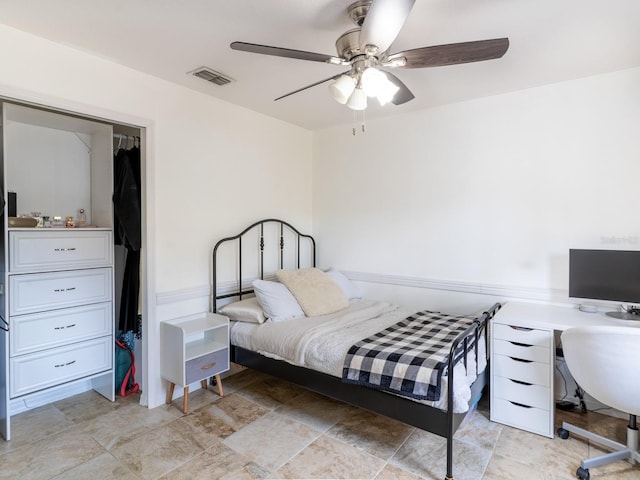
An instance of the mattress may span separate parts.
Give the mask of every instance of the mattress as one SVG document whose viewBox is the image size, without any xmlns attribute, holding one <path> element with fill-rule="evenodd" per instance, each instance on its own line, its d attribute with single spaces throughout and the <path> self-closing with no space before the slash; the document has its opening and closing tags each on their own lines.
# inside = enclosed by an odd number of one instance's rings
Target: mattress
<svg viewBox="0 0 640 480">
<path fill-rule="evenodd" d="M 244 322 L 231 322 L 230 338 L 232 344 L 261 354 L 268 357 L 341 378 L 346 354 L 353 344 L 402 320 L 415 312 L 404 309 L 389 303 L 363 299 L 352 301 L 348 308 L 334 314 L 315 317 L 306 317 L 283 321 L 259 324 Z M 454 413 L 466 413 L 471 395 L 470 387 L 476 377 L 475 355 L 469 354 L 467 361 L 467 369 L 461 361 L 454 368 Z M 414 400 L 443 410 L 447 409 L 447 392 L 448 380 L 446 376 L 442 380 L 442 394 L 440 399 L 434 401 Z M 480 373 L 486 368 L 485 342 L 479 342 Z"/>
</svg>

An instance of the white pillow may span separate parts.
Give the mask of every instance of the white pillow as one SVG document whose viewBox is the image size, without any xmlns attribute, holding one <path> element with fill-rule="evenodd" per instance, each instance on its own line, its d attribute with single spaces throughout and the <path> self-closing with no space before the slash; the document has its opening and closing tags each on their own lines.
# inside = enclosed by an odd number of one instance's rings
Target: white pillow
<svg viewBox="0 0 640 480">
<path fill-rule="evenodd" d="M 247 299 L 230 303 L 221 307 L 218 311 L 219 313 L 228 317 L 233 321 L 239 321 L 253 323 L 262 323 L 266 320 L 262 309 L 256 297 L 252 297 Z"/>
<path fill-rule="evenodd" d="M 285 285 L 277 282 L 261 280 L 255 280 L 252 285 L 257 299 L 266 317 L 273 322 L 297 318 L 305 316 L 303 311 L 294 297 Z"/>
<path fill-rule="evenodd" d="M 346 297 L 350 300 L 355 299 L 361 299 L 363 296 L 363 294 L 359 287 L 355 284 L 347 277 L 341 272 L 335 269 L 331 269 L 325 273 L 340 287 Z"/>
</svg>

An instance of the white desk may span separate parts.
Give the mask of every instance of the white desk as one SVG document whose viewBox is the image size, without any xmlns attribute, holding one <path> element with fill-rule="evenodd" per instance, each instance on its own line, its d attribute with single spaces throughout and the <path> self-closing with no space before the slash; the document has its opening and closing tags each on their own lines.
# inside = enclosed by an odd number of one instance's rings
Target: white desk
<svg viewBox="0 0 640 480">
<path fill-rule="evenodd" d="M 555 401 L 554 389 L 555 349 L 554 332 L 578 326 L 616 325 L 640 327 L 640 322 L 614 319 L 603 312 L 585 313 L 572 306 L 557 306 L 528 303 L 507 302 L 493 319 L 491 326 L 491 383 L 491 420 L 552 438 L 554 437 L 554 421 Z"/>
</svg>

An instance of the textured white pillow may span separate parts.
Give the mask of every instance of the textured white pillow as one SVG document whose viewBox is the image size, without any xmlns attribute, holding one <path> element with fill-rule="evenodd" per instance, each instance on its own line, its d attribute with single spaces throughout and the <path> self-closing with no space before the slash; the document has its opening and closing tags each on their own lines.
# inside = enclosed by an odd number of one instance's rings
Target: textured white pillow
<svg viewBox="0 0 640 480">
<path fill-rule="evenodd" d="M 296 318 L 304 317 L 304 313 L 295 298 L 285 285 L 277 282 L 261 280 L 255 280 L 253 283 L 254 292 L 265 315 L 269 319 L 274 322 Z"/>
<path fill-rule="evenodd" d="M 277 278 L 286 286 L 293 295 L 306 315 L 309 316 L 318 316 L 333 313 L 346 308 L 349 306 L 349 302 L 338 285 L 333 281 L 323 272 L 316 268 L 305 268 L 307 269 L 289 270 L 278 270 L 276 273 Z"/>
<path fill-rule="evenodd" d="M 233 321 L 239 321 L 253 323 L 262 323 L 266 320 L 262 309 L 256 297 L 252 297 L 247 299 L 230 303 L 221 307 L 218 311 L 219 313 L 228 317 Z"/>
<path fill-rule="evenodd" d="M 361 299 L 363 296 L 362 292 L 359 287 L 355 284 L 347 277 L 341 272 L 335 269 L 330 269 L 329 271 L 325 272 L 341 289 L 344 294 L 349 300 L 354 299 Z"/>
</svg>

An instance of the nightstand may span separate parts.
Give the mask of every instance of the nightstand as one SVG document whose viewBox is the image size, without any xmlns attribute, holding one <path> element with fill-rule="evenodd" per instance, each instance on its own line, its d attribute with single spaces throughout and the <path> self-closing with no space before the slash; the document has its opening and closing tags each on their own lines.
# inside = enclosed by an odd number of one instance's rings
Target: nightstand
<svg viewBox="0 0 640 480">
<path fill-rule="evenodd" d="M 161 351 L 161 377 L 170 382 L 170 386 L 165 403 L 170 404 L 172 401 L 175 385 L 184 386 L 183 409 L 184 414 L 188 412 L 188 396 L 190 384 L 200 381 L 203 389 L 207 389 L 207 380 L 215 376 L 219 395 L 224 396 L 220 374 L 229 370 L 229 321 L 227 317 L 209 312 L 202 313 L 161 322 L 160 329 Z"/>
</svg>

